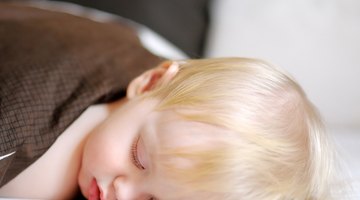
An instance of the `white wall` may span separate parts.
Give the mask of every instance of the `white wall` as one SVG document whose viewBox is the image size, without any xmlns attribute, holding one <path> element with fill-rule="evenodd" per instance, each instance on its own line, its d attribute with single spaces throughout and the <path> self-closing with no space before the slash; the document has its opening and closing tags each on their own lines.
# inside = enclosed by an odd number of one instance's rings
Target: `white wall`
<svg viewBox="0 0 360 200">
<path fill-rule="evenodd" d="M 213 6 L 213 31 L 209 38 L 209 43 L 207 56 L 211 57 L 224 56 L 246 56 L 263 58 L 286 69 L 298 80 L 308 94 L 311 100 L 317 105 L 327 122 L 332 126 L 344 126 L 360 128 L 360 0 L 217 0 Z"/>
<path fill-rule="evenodd" d="M 360 199 L 360 69 L 360 0 L 214 0 L 212 12 L 213 25 L 208 39 L 207 57 L 234 56 L 256 57 L 264 59 L 288 70 L 303 87 L 310 99 L 319 109 L 322 114 L 329 131 L 334 137 L 342 156 L 349 168 L 353 177 L 355 189 L 354 199 Z"/>
</svg>

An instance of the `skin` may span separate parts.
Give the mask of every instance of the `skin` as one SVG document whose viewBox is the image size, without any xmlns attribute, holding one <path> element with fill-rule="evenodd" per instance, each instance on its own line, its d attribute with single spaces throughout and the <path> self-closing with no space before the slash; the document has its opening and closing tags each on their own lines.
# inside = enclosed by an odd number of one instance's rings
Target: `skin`
<svg viewBox="0 0 360 200">
<path fill-rule="evenodd" d="M 91 183 L 95 180 L 101 192 L 98 196 L 102 199 L 129 199 L 133 200 L 164 199 L 170 199 L 166 194 L 172 194 L 180 192 L 178 187 L 172 186 L 169 180 L 159 167 L 155 156 L 159 150 L 158 146 L 160 142 L 165 146 L 178 147 L 188 147 L 196 145 L 204 147 L 211 146 L 211 138 L 206 135 L 210 132 L 217 132 L 216 128 L 209 125 L 184 120 L 172 111 L 164 111 L 160 112 L 154 111 L 157 101 L 155 100 L 141 100 L 138 99 L 126 102 L 110 116 L 90 135 L 84 148 L 83 158 L 79 176 L 79 183 L 81 190 L 85 197 L 97 199 L 97 195 L 92 195 L 91 190 Z M 191 167 L 192 163 L 187 160 L 175 160 L 172 162 L 181 167 Z M 132 151 L 132 145 L 136 145 L 137 152 Z M 135 161 L 132 156 L 136 157 Z"/>
<path fill-rule="evenodd" d="M 86 138 L 92 130 L 106 118 L 110 112 L 109 105 L 101 105 L 91 106 L 72 124 L 64 131 L 46 153 L 42 155 L 39 159 L 23 171 L 0 189 L 0 197 L 18 198 L 25 199 L 71 199 L 73 195 L 77 192 L 77 178 L 81 163 L 82 151 Z"/>
<path fill-rule="evenodd" d="M 155 103 L 150 101 L 137 101 L 135 100 L 126 102 L 102 123 L 89 137 L 84 148 L 82 163 L 79 176 L 79 185 L 85 197 L 90 197 L 91 183 L 95 179 L 101 192 L 100 196 L 104 199 L 150 199 L 153 195 L 150 186 L 155 182 L 151 179 L 155 176 L 149 173 L 150 169 L 150 157 L 144 141 L 149 142 L 149 132 L 145 138 L 143 131 L 149 131 L 149 128 L 144 128 L 145 124 L 152 124 L 155 120 L 152 111 Z M 133 152 L 131 146 L 136 145 L 137 151 Z M 133 160 L 133 156 L 137 156 L 137 160 Z"/>
</svg>

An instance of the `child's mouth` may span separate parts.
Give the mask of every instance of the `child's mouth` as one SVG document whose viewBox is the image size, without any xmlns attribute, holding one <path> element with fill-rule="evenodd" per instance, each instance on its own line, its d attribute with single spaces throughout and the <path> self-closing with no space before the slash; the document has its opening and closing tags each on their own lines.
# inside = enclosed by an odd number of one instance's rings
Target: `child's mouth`
<svg viewBox="0 0 360 200">
<path fill-rule="evenodd" d="M 91 183 L 89 190 L 89 197 L 88 195 L 89 200 L 100 200 L 100 190 L 98 186 L 95 178 L 94 178 Z"/>
</svg>

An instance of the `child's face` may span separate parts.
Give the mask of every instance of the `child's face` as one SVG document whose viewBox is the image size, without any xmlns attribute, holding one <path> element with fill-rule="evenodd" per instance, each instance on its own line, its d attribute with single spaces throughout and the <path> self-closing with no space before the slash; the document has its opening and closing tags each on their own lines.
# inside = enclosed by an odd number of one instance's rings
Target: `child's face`
<svg viewBox="0 0 360 200">
<path fill-rule="evenodd" d="M 84 148 L 82 164 L 79 176 L 79 183 L 82 193 L 89 199 L 95 198 L 110 199 L 124 199 L 128 200 L 143 199 L 147 200 L 153 197 L 160 199 L 168 199 L 166 195 L 169 194 L 179 193 L 178 188 L 172 186 L 166 182 L 166 178 L 157 165 L 153 155 L 155 155 L 160 143 L 165 146 L 176 147 L 181 147 L 195 145 L 203 147 L 207 147 L 211 146 L 213 139 L 208 137 L 208 133 L 217 131 L 215 127 L 201 123 L 186 121 L 182 119 L 172 111 L 166 111 L 160 112 L 154 111 L 157 102 L 154 100 L 144 100 L 134 99 L 126 102 L 118 109 L 92 133 L 89 135 Z M 191 162 L 184 160 L 176 160 L 173 162 L 182 167 L 187 167 L 191 165 Z"/>
</svg>

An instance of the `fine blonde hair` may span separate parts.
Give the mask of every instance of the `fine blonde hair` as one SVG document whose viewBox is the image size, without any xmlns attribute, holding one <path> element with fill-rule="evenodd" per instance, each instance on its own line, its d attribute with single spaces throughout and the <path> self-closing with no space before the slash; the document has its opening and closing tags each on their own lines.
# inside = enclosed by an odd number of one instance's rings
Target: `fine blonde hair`
<svg viewBox="0 0 360 200">
<path fill-rule="evenodd" d="M 285 72 L 261 60 L 246 58 L 216 58 L 182 61 L 178 62 L 180 68 L 178 73 L 170 83 L 161 85 L 147 95 L 159 99 L 158 111 L 175 108 L 190 109 L 197 112 L 177 112 L 185 119 L 209 124 L 221 127 L 232 132 L 231 136 L 225 134 L 221 144 L 208 150 L 198 150 L 190 148 L 163 148 L 159 154 L 159 163 L 163 168 L 165 174 L 171 175 L 172 179 L 185 187 L 191 192 L 211 194 L 213 199 L 259 200 L 263 199 L 278 200 L 310 200 L 331 199 L 330 188 L 334 160 L 331 148 L 329 144 L 320 118 L 316 110 L 299 85 Z M 168 157 L 178 157 L 192 160 L 196 163 L 195 167 L 183 169 L 170 162 Z"/>
</svg>

